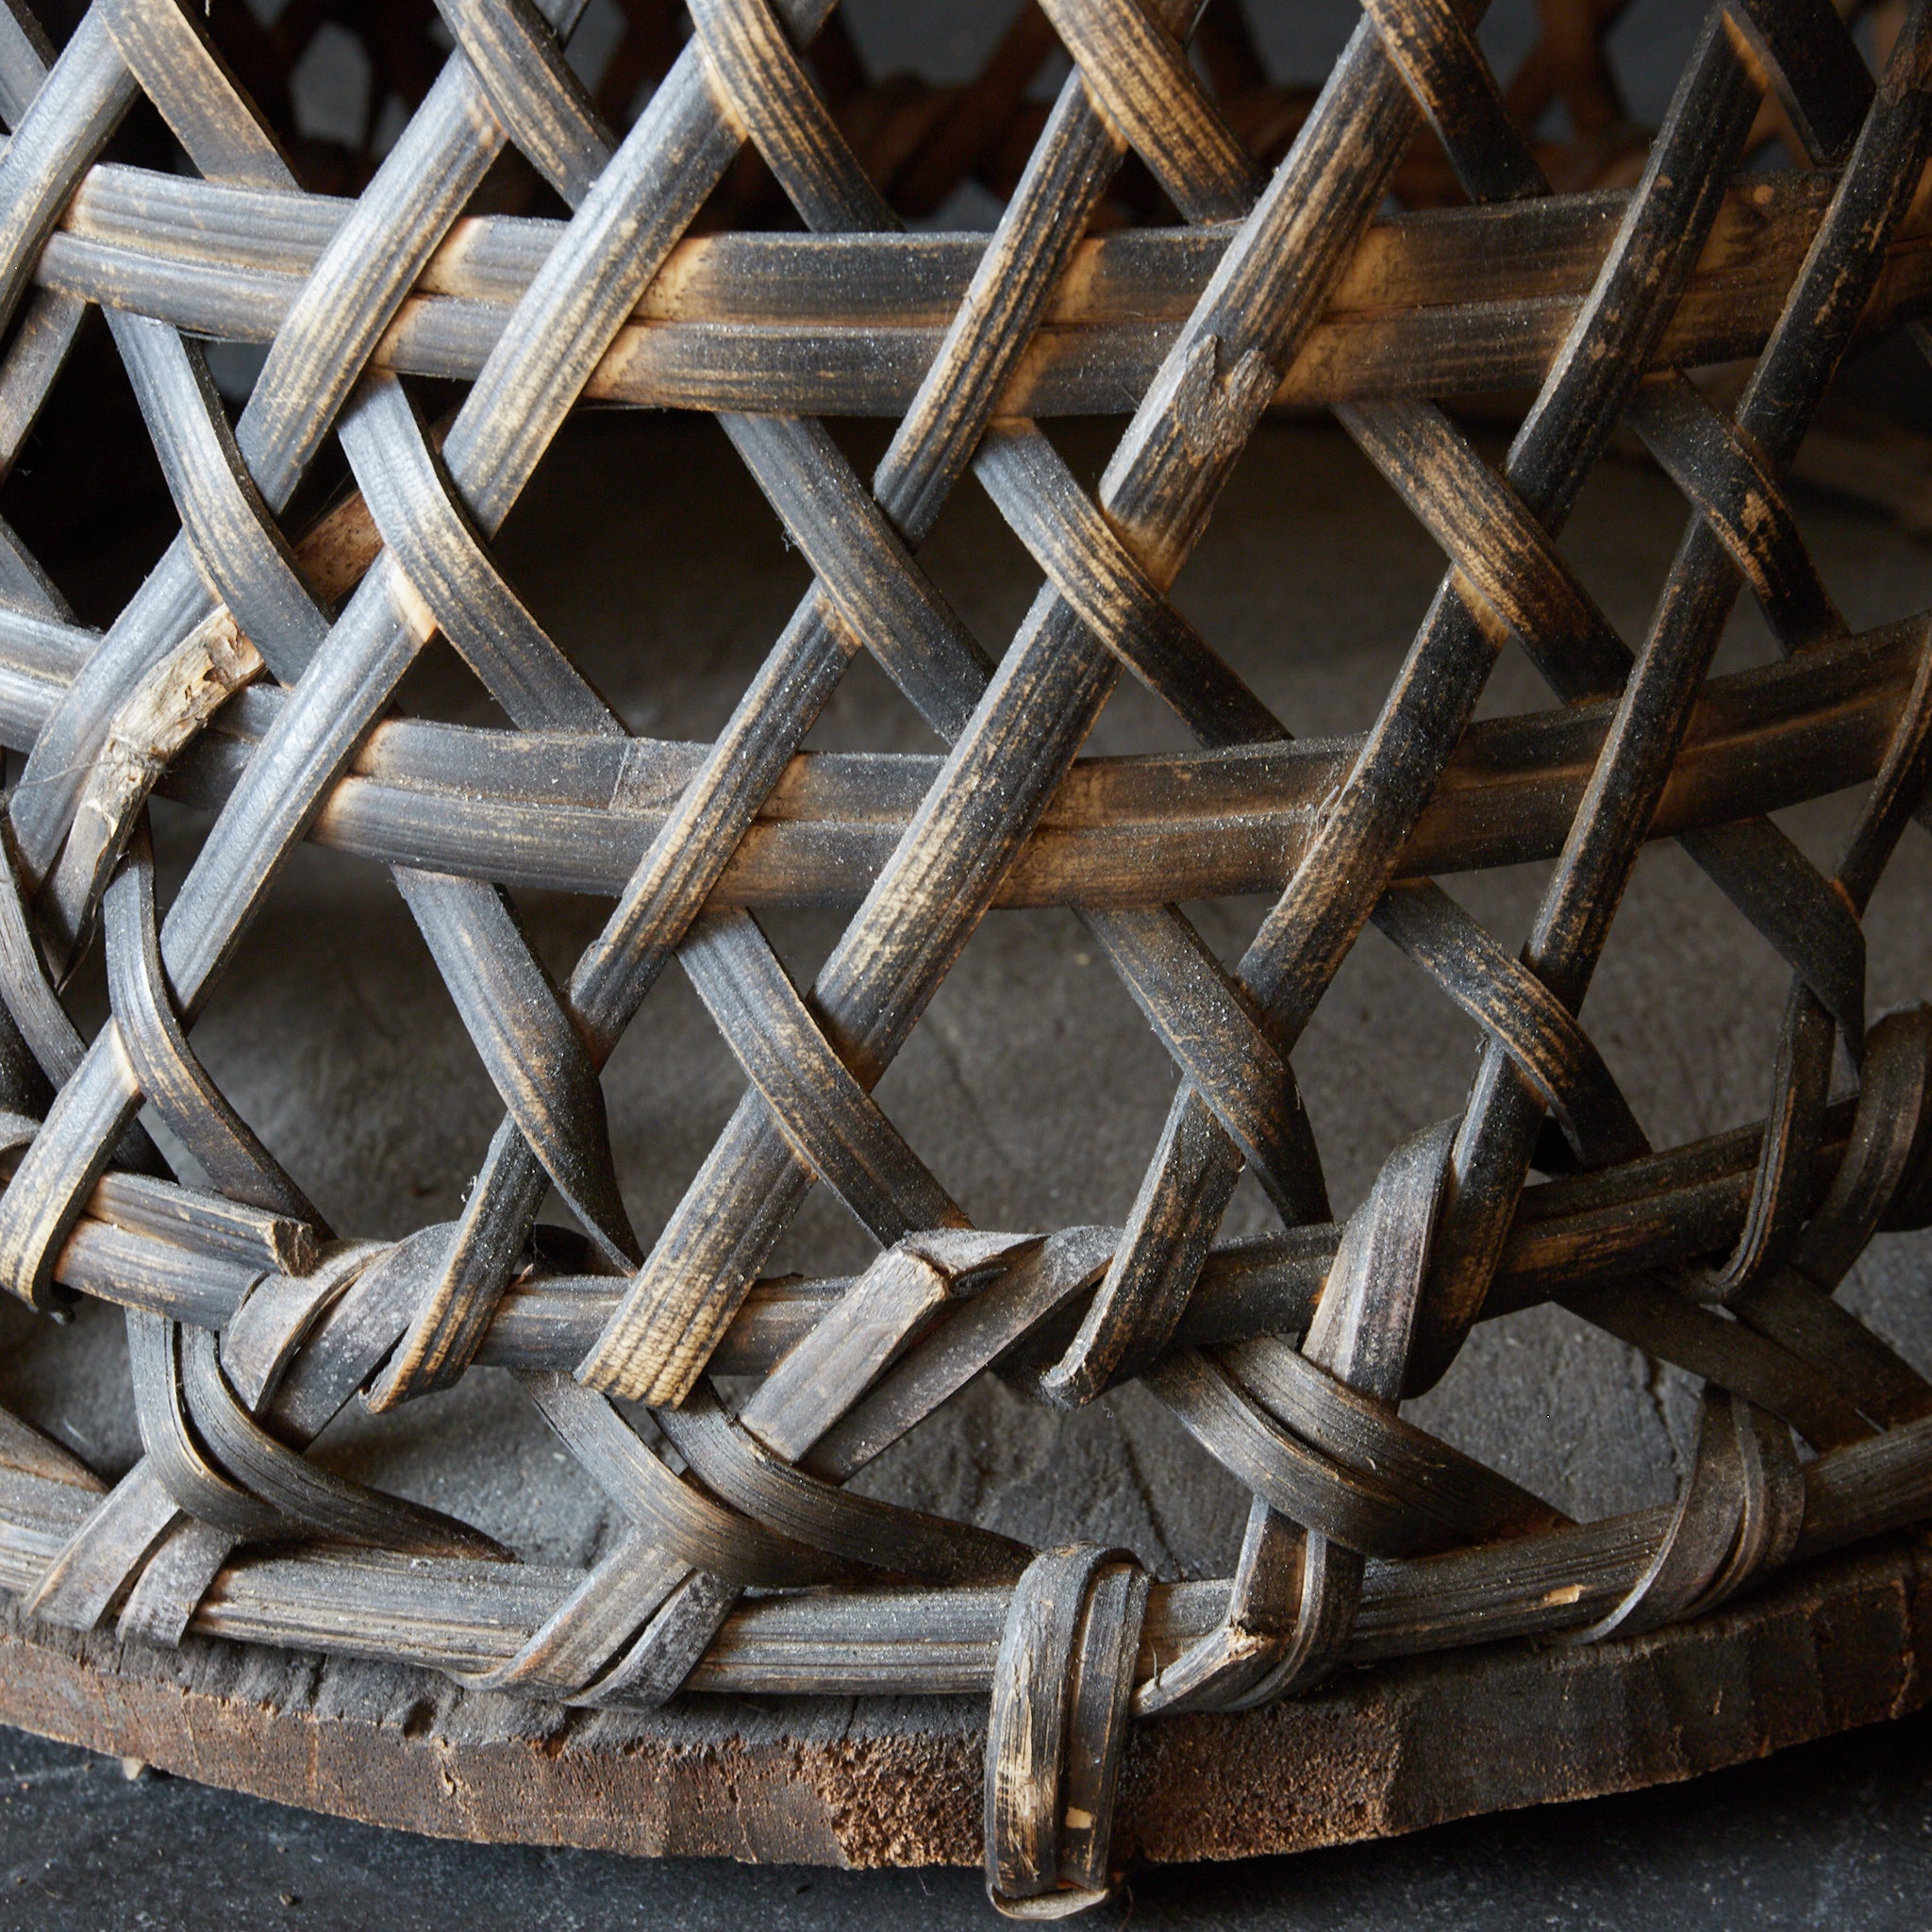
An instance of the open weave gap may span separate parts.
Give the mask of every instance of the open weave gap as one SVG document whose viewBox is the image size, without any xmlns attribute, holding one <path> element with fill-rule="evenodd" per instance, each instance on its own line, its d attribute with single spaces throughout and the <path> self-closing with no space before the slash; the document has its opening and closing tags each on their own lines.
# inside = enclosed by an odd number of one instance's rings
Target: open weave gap
<svg viewBox="0 0 1932 1932">
<path fill-rule="evenodd" d="M 1530 1635 L 1598 1641 L 1704 1614 L 1788 1563 L 1914 1521 L 1932 1507 L 1932 1388 L 1833 1298 L 1873 1233 L 1932 1220 L 1932 1008 L 1868 1014 L 1862 914 L 1932 775 L 1932 618 L 1850 635 L 1784 490 L 1813 412 L 1853 342 L 1932 311 L 1932 233 L 1916 204 L 1932 130 L 1932 42 L 1923 4 L 1876 15 L 1877 75 L 1822 0 L 1742 0 L 1711 11 L 1655 137 L 1629 127 L 1601 50 L 1616 8 L 1557 7 L 1521 71 L 1499 80 L 1461 0 L 1374 0 L 1318 94 L 1273 88 L 1222 0 L 1058 0 L 1022 10 L 980 82 L 951 92 L 875 89 L 827 0 L 691 0 L 688 38 L 645 3 L 591 86 L 564 56 L 577 0 L 439 0 L 454 52 L 432 73 L 403 8 L 378 74 L 414 110 L 386 157 L 289 149 L 288 39 L 176 0 L 96 0 L 59 50 L 0 12 L 1 461 L 12 462 L 92 304 L 102 306 L 180 522 L 173 547 L 104 634 L 83 629 L 25 546 L 0 526 L 0 739 L 22 754 L 0 875 L 0 1281 L 36 1308 L 88 1294 L 125 1307 L 142 1457 L 114 1488 L 22 1423 L 0 1417 L 0 1582 L 49 1622 L 175 1643 L 186 1631 L 380 1657 L 583 1707 L 658 1705 L 684 1690 L 988 1692 L 987 1883 L 1002 1911 L 1054 1917 L 1107 1895 L 1112 1792 L 1131 1716 L 1264 1703 L 1354 1660 Z M 460 1218 L 383 1243 L 333 1230 L 197 1059 L 192 1034 L 291 849 L 310 836 L 389 868 L 504 1108 Z M 585 400 L 710 410 L 813 576 L 715 742 L 636 738 L 502 575 L 491 543 L 571 411 Z M 977 924 L 993 906 L 1071 906 L 1175 1063 L 1174 1104 L 1120 1226 L 982 1230 L 874 1095 Z M 1257 423 L 1280 403 L 1327 407 L 1447 558 L 1440 589 L 1378 715 L 1358 738 L 1301 743 L 1167 597 Z M 1185 1584 L 1094 1544 L 1042 1551 L 847 1486 L 977 1375 L 1070 1407 L 1138 1379 L 1252 1496 L 1236 1574 Z M 1689 1146 L 1655 1148 L 1578 1015 L 1640 850 L 1671 836 L 1791 970 L 1763 1121 Z M 1582 1524 L 1403 1417 L 1479 1323 L 1548 1300 L 1704 1380 L 1694 1459 L 1673 1507 Z M 483 1363 L 508 1368 L 625 1525 L 587 1571 L 526 1564 L 468 1524 L 328 1473 L 304 1452 L 349 1402 L 401 1406 Z M 1339 1222 L 1291 1063 L 1296 1040 L 1371 922 L 1483 1032 L 1465 1108 L 1391 1151 L 1366 1201 Z M 744 1074 L 743 1099 L 661 1230 L 641 1238 L 616 1176 L 601 1070 L 674 958 Z M 1686 530 L 1645 634 L 1620 636 L 1556 541 L 1617 432 L 1638 436 L 1687 501 Z M 918 557 L 958 488 L 986 491 L 1041 577 L 1018 633 L 990 657 Z M 801 747 L 860 651 L 945 747 L 938 757 L 838 757 Z M 867 1230 L 877 1258 L 851 1279 L 760 1278 L 776 1243 L 820 1184 Z M 1199 749 L 1141 760 L 1078 758 L 1124 672 L 1178 719 Z M 487 731 L 406 716 L 395 693 L 432 640 L 448 644 L 508 724 Z M 1553 860 L 1519 952 L 1497 941 L 1431 874 Z M 615 901 L 566 976 L 537 957 L 509 893 L 538 885 Z M 758 923 L 761 908 L 832 902 L 850 922 L 809 985 L 794 979 Z M 160 904 L 146 819 L 156 790 L 210 814 L 187 878 Z M 1865 803 L 1827 873 L 1767 814 L 1855 785 Z M 1471 722 L 1501 650 L 1523 649 L 1557 700 L 1532 718 Z M 1178 904 L 1261 891 L 1273 903 L 1241 958 L 1219 958 Z M 1074 410 L 1127 418 L 1093 491 L 1038 424 Z M 1748 587 L 1781 661 L 1713 680 L 1712 654 Z M 1488 462 L 1441 399 L 1528 395 L 1503 462 Z M 144 95 L 192 172 L 103 158 Z M 1004 202 L 991 236 L 905 231 L 971 180 Z M 230 420 L 201 339 L 267 345 L 247 404 Z M 353 487 L 306 532 L 284 521 L 333 437 Z M 897 425 L 868 479 L 820 420 L 845 412 Z M 1251 1169 L 1285 1231 L 1227 1242 L 1223 1216 Z M 98 945 L 111 1010 L 87 1040 L 62 989 Z M 148 1107 L 217 1190 L 181 1184 L 135 1117 Z M 460 384 L 454 411 L 427 421 L 415 376 Z M 1050 103 L 1028 92 L 1058 46 L 1071 64 Z M 1685 374 L 1748 359 L 1740 391 Z M 1792 168 L 1742 173 L 1774 141 Z M 538 1223 L 553 1190 L 578 1227 Z"/>
</svg>

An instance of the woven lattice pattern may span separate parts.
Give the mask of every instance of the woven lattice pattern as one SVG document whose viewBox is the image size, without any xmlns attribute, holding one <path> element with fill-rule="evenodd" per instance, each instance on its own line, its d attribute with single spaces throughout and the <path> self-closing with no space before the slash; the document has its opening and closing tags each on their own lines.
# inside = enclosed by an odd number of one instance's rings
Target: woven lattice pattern
<svg viewBox="0 0 1932 1932">
<path fill-rule="evenodd" d="M 26 550 L 0 528 L 0 733 L 20 754 L 0 907 L 0 1281 L 42 1309 L 78 1292 L 125 1305 L 143 1458 L 111 1491 L 63 1449 L 0 1416 L 0 1579 L 51 1624 L 174 1643 L 193 1630 L 390 1657 L 576 1705 L 654 1705 L 688 1689 L 991 1692 L 987 1874 L 1003 1908 L 1059 1912 L 1107 1890 L 1110 1799 L 1129 1713 L 1240 1708 L 1305 1688 L 1339 1662 L 1531 1634 L 1593 1641 L 1702 1614 L 1786 1563 L 1914 1520 L 1932 1506 L 1932 1389 L 1833 1298 L 1873 1232 L 1932 1215 L 1932 1008 L 1867 1019 L 1861 914 L 1932 774 L 1932 661 L 1923 617 L 1854 638 L 1808 556 L 1781 482 L 1846 349 L 1932 308 L 1932 234 L 1914 214 L 1932 122 L 1926 8 L 1875 19 L 1879 75 L 1824 0 L 1740 0 L 1709 15 L 1656 137 L 1634 135 L 1608 82 L 1597 0 L 1547 8 L 1544 41 L 1505 88 L 1451 0 L 1374 0 L 1319 96 L 1264 86 L 1229 8 L 1177 0 L 1052 0 L 1023 12 L 979 84 L 907 93 L 867 84 L 825 0 L 712 0 L 633 8 L 603 111 L 657 79 L 621 141 L 562 55 L 579 0 L 438 0 L 454 52 L 424 66 L 421 10 L 397 8 L 384 73 L 414 108 L 385 159 L 340 154 L 304 188 L 276 130 L 275 47 L 233 10 L 229 47 L 269 104 L 258 111 L 195 7 L 96 0 L 59 52 L 0 11 L 0 269 L 15 324 L 0 369 L 0 458 L 17 454 L 92 304 L 105 312 L 179 516 L 179 538 L 104 635 L 82 629 Z M 391 871 L 505 1108 L 460 1218 L 391 1243 L 339 1237 L 207 1074 L 189 1037 L 291 847 L 313 836 Z M 815 577 L 715 743 L 635 738 L 505 581 L 490 543 L 571 410 L 583 399 L 713 411 Z M 1073 906 L 1175 1062 L 1174 1100 L 1122 1226 L 979 1230 L 872 1095 L 981 918 L 997 906 Z M 1286 403 L 1330 408 L 1448 557 L 1440 591 L 1370 730 L 1302 746 L 1166 597 L 1263 412 Z M 857 1494 L 846 1481 L 989 1368 L 1066 1407 L 1138 1377 L 1254 1497 L 1235 1575 L 1178 1584 L 1097 1545 L 1047 1551 Z M 1791 968 L 1763 1123 L 1685 1147 L 1653 1148 L 1578 1015 L 1639 850 L 1673 836 Z M 1674 1507 L 1581 1524 L 1401 1417 L 1480 1321 L 1549 1299 L 1704 1380 L 1696 1462 Z M 629 1527 L 586 1573 L 534 1570 L 461 1522 L 330 1474 L 302 1452 L 348 1402 L 391 1408 L 483 1362 L 508 1367 Z M 1371 921 L 1483 1030 L 1463 1111 L 1390 1152 L 1368 1199 L 1338 1224 L 1291 1061 L 1298 1036 Z M 655 1240 L 632 1227 L 615 1174 L 599 1071 L 674 958 L 744 1071 L 744 1098 Z M 1620 637 L 1555 541 L 1612 434 L 1631 429 L 1686 496 L 1687 527 L 1647 632 Z M 1041 591 L 1013 638 L 990 655 L 920 567 L 919 545 L 970 470 L 1039 565 Z M 860 651 L 947 745 L 943 758 L 813 759 L 800 746 Z M 809 1190 L 833 1191 L 880 1251 L 856 1281 L 759 1278 Z M 1176 713 L 1202 749 L 1162 759 L 1074 761 L 1124 673 Z M 1554 860 L 1522 951 L 1501 944 L 1427 874 Z M 394 708 L 404 673 L 441 636 L 511 724 L 459 730 Z M 615 899 L 562 984 L 535 957 L 506 890 L 536 885 Z M 758 925 L 759 907 L 832 901 L 850 921 L 812 986 L 794 984 Z M 1867 801 L 1827 876 L 1765 814 L 1856 783 Z M 146 802 L 157 787 L 210 814 L 173 903 L 158 905 Z M 1525 651 L 1557 704 L 1501 731 L 1470 722 L 1500 651 Z M 1177 903 L 1263 891 L 1274 902 L 1242 958 L 1219 960 Z M 1721 632 L 1748 587 L 1785 656 L 1745 678 L 1708 679 Z M 1068 411 L 1126 417 L 1092 492 L 1037 424 Z M 1441 398 L 1532 395 L 1500 468 L 1479 456 Z M 192 165 L 170 174 L 102 157 L 143 95 Z M 991 236 L 904 232 L 968 179 L 1004 203 Z M 355 488 L 306 533 L 282 519 L 332 436 Z M 266 344 L 260 377 L 231 423 L 198 339 Z M 896 424 L 869 481 L 819 421 L 858 412 Z M 1251 1169 L 1285 1232 L 1224 1242 L 1224 1211 Z M 87 1040 L 60 989 L 98 945 L 111 1009 Z M 145 1107 L 200 1164 L 184 1186 L 137 1119 Z M 454 412 L 426 423 L 414 376 L 461 384 Z M 1699 388 L 1683 370 L 1744 359 L 1741 390 Z M 1072 64 L 1050 101 L 1027 92 L 1057 47 Z M 1779 139 L 1795 167 L 1739 172 Z M 553 1189 L 581 1232 L 538 1224 Z M 757 1378 L 734 1409 L 713 1377 Z"/>
</svg>

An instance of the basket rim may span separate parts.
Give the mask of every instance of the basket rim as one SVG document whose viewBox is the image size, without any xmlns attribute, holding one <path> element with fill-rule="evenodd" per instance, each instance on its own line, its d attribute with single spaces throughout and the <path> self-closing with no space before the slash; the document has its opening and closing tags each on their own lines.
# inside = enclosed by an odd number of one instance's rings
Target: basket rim
<svg viewBox="0 0 1932 1932">
<path fill-rule="evenodd" d="M 991 238 L 974 230 L 904 234 L 724 234 L 682 240 L 588 380 L 583 400 L 641 408 L 899 417 L 911 402 Z M 1373 222 L 1275 395 L 1276 406 L 1313 408 L 1362 396 L 1436 396 L 1533 389 L 1542 380 L 1613 241 L 1635 191 L 1616 189 L 1402 213 Z M 242 343 L 270 343 L 353 201 L 307 193 L 274 194 L 113 163 L 94 165 L 39 256 L 33 278 L 47 290 L 163 320 L 192 334 Z M 1236 224 L 1131 230 L 1084 240 L 997 408 L 1009 415 L 1129 414 L 1138 405 L 1232 240 Z M 1761 351 L 1826 208 L 1837 175 L 1811 172 L 1735 177 L 1707 243 L 1652 358 L 1652 368 L 1699 367 Z M 372 367 L 460 381 L 475 380 L 566 225 L 539 217 L 470 216 L 454 223 L 375 349 Z M 1893 239 L 1859 331 L 1868 336 L 1932 313 L 1932 229 L 1907 224 Z"/>
<path fill-rule="evenodd" d="M 417 864 L 508 886 L 617 893 L 709 747 L 701 741 L 535 732 L 402 718 L 379 722 L 308 831 L 310 841 L 382 864 Z M 1357 734 L 1220 749 L 1077 759 L 993 903 L 1007 908 L 1075 905 L 1133 907 L 1279 889 L 1298 861 L 1324 803 L 1355 762 L 1364 737 Z M 1890 723 L 1910 688 L 1929 621 L 1924 614 L 1707 681 L 1649 835 L 1653 840 L 1817 799 L 1870 778 L 1883 760 Z M 1550 858 L 1559 850 L 1616 705 L 1610 697 L 1476 722 L 1404 852 L 1397 877 L 1460 872 Z M 807 752 L 797 753 L 716 889 L 719 906 L 853 905 L 862 899 L 934 779 L 936 754 Z M 25 751 L 98 642 L 98 634 L 0 608 L 0 741 Z M 158 789 L 178 802 L 218 812 L 286 700 L 279 689 L 259 685 L 241 691 Z"/>
</svg>

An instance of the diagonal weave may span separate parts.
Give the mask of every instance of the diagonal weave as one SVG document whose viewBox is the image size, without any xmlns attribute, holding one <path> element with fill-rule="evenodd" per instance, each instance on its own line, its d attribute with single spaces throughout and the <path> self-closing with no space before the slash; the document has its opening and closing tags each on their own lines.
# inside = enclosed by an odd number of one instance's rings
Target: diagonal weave
<svg viewBox="0 0 1932 1932">
<path fill-rule="evenodd" d="M 197 16 L 173 0 L 95 0 L 56 59 L 30 20 L 0 10 L 0 291 L 14 320 L 0 371 L 0 461 L 17 455 L 92 303 L 104 309 L 180 518 L 179 538 L 105 635 L 81 628 L 26 550 L 0 525 L 0 737 L 22 753 L 0 905 L 0 1278 L 36 1307 L 85 1293 L 125 1306 L 143 1457 L 117 1486 L 0 1414 L 0 1581 L 50 1623 L 175 1643 L 188 1631 L 383 1657 L 578 1706 L 651 1706 L 685 1690 L 990 1693 L 987 1882 L 1003 1910 L 1057 1915 L 1107 1891 L 1110 1798 L 1129 1713 L 1240 1708 L 1303 1689 L 1337 1664 L 1517 1636 L 1598 1641 L 1702 1614 L 1785 1564 L 1914 1521 L 1932 1508 L 1932 1388 L 1833 1299 L 1873 1233 L 1932 1220 L 1932 1008 L 1866 1018 L 1861 914 L 1932 777 L 1932 622 L 1848 636 L 1780 484 L 1847 347 L 1932 310 L 1932 232 L 1914 208 L 1932 130 L 1932 30 L 1923 3 L 1878 21 L 1879 79 L 1826 0 L 1740 0 L 1712 13 L 1647 150 L 1618 118 L 1599 42 L 1617 8 L 1566 4 L 1506 90 L 1458 0 L 1374 0 L 1318 98 L 1261 89 L 1229 8 L 1179 0 L 1052 0 L 1024 10 L 979 84 L 919 97 L 891 142 L 826 0 L 706 0 L 628 12 L 664 71 L 621 142 L 562 56 L 579 0 L 438 0 L 454 48 L 356 199 L 308 192 Z M 506 1108 L 460 1219 L 390 1243 L 339 1239 L 199 1065 L 189 1036 L 293 844 L 309 836 L 391 868 Z M 581 400 L 713 411 L 816 575 L 715 744 L 634 738 L 498 573 L 490 541 Z M 1174 1102 L 1122 1227 L 978 1230 L 872 1096 L 965 942 L 992 906 L 1073 906 L 1176 1062 Z M 1330 408 L 1448 556 L 1441 589 L 1371 729 L 1301 746 L 1166 598 L 1261 415 L 1281 402 Z M 1074 1406 L 1138 1377 L 1254 1497 L 1235 1575 L 1165 1584 L 1098 1545 L 1046 1551 L 852 1492 L 846 1481 L 990 1367 L 1050 1403 Z M 1638 852 L 1671 836 L 1781 954 L 1793 975 L 1763 1124 L 1658 1152 L 1577 1018 Z M 1548 1299 L 1705 1379 L 1696 1462 L 1674 1507 L 1580 1524 L 1400 1417 L 1479 1322 Z M 467 1524 L 327 1473 L 302 1452 L 350 1400 L 392 1407 L 480 1363 L 508 1367 L 629 1526 L 588 1572 L 525 1566 Z M 1337 1224 L 1290 1056 L 1340 964 L 1373 920 L 1484 1032 L 1463 1112 L 1392 1150 L 1362 1206 Z M 599 1071 L 674 957 L 744 1070 L 744 1099 L 654 1241 L 631 1227 L 611 1158 Z M 1648 634 L 1620 638 L 1556 545 L 1583 483 L 1619 428 L 1636 432 L 1690 509 Z M 922 570 L 916 552 L 969 468 L 1040 566 L 1041 593 L 994 662 Z M 946 744 L 942 758 L 806 756 L 801 743 L 861 649 Z M 814 1185 L 832 1189 L 880 1249 L 856 1281 L 758 1278 Z M 1507 953 L 1428 874 L 1554 859 L 1522 953 Z M 464 730 L 396 712 L 400 679 L 441 635 L 515 727 Z M 1124 670 L 1179 715 L 1199 753 L 1074 761 Z M 536 958 L 507 888 L 601 893 L 616 907 L 560 986 Z M 758 907 L 833 901 L 854 909 L 814 985 L 797 987 L 758 927 Z M 1765 815 L 1854 784 L 1870 793 L 1828 878 Z M 174 903 L 158 905 L 145 802 L 157 786 L 212 817 Z M 1262 891 L 1274 900 L 1245 957 L 1224 966 L 1176 903 Z M 1097 491 L 1077 481 L 1037 419 L 1130 411 Z M 1490 671 L 1513 641 L 1547 678 L 1557 709 L 1472 726 Z M 1430 397 L 1534 392 L 1499 471 Z M 1785 653 L 1776 666 L 1713 681 L 1711 655 L 1746 585 Z M 192 174 L 100 158 L 140 95 L 160 112 Z M 356 490 L 297 542 L 279 522 L 332 435 Z M 1005 196 L 991 237 L 903 230 L 971 176 Z M 260 377 L 231 425 L 197 341 L 266 344 Z M 475 213 L 508 152 L 569 219 Z M 111 1011 L 86 1041 L 59 990 L 91 944 L 104 949 Z M 1236 1180 L 1252 1168 L 1286 1231 L 1216 1245 Z M 897 420 L 869 484 L 818 420 L 841 413 Z M 147 1107 L 220 1191 L 177 1183 L 136 1118 Z M 1682 371 L 1745 358 L 1753 372 L 1728 412 Z M 403 376 L 461 383 L 454 415 L 426 426 Z M 1026 90 L 1056 44 L 1072 65 L 1048 107 Z M 806 234 L 737 226 L 779 193 Z M 1561 98 L 1573 135 L 1534 147 L 1523 132 Z M 1777 134 L 1798 167 L 1740 172 Z M 583 1236 L 538 1225 L 553 1188 Z M 758 1378 L 734 1410 L 711 1377 Z"/>
</svg>

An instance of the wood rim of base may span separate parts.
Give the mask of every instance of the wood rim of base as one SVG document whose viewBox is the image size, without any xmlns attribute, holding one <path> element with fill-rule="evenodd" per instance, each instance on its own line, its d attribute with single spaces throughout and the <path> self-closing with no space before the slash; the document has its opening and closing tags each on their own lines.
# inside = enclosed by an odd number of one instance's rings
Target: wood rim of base
<svg viewBox="0 0 1932 1932">
<path fill-rule="evenodd" d="M 352 1820 L 468 1840 L 855 1867 L 979 1861 L 984 1710 L 976 1700 L 797 1700 L 758 1704 L 702 1698 L 653 1714 L 575 1712 L 465 1691 L 431 1674 L 192 1639 L 176 1653 L 52 1631 L 9 1618 L 0 1631 L 0 1720 L 44 1736 L 148 1763 L 187 1778 Z M 1282 1853 L 1407 1831 L 1461 1817 L 1672 1782 L 1932 1703 L 1932 1540 L 1890 1540 L 1791 1573 L 1747 1603 L 1694 1624 L 1591 1647 L 1495 1646 L 1349 1671 L 1306 1697 L 1248 1714 L 1149 1720 L 1132 1734 L 1116 1820 L 1116 1854 L 1160 1862 Z"/>
</svg>

